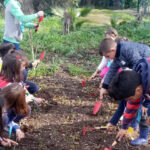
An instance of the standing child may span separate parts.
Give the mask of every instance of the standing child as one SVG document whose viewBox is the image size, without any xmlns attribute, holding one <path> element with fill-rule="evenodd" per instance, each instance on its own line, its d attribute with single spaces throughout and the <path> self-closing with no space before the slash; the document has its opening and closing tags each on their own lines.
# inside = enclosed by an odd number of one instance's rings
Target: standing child
<svg viewBox="0 0 150 150">
<path fill-rule="evenodd" d="M 32 21 L 36 19 L 44 16 L 44 12 L 42 11 L 38 11 L 40 12 L 30 15 L 24 15 L 21 9 L 21 4 L 18 2 L 23 2 L 23 0 L 6 0 L 4 1 L 5 11 L 5 26 L 3 40 L 4 43 L 13 43 L 15 46 L 17 51 L 18 50 L 20 49 L 20 44 L 19 44 L 22 39 L 23 35 L 22 34 L 24 30 L 24 27 L 29 28 L 33 28 L 37 29 L 39 25 L 30 23 Z"/>
</svg>

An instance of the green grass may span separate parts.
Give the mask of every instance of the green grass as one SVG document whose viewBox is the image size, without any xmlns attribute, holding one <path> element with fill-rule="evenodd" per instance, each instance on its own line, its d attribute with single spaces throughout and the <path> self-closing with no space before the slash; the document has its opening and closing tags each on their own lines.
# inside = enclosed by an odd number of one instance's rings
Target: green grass
<svg viewBox="0 0 150 150">
<path fill-rule="evenodd" d="M 54 17 L 50 17 L 46 19 L 45 19 L 43 23 L 41 23 L 41 28 L 36 34 L 33 30 L 32 32 L 33 38 L 33 44 L 36 48 L 37 43 L 39 43 L 38 46 L 39 51 L 43 50 L 43 49 L 50 52 L 51 51 L 61 54 L 69 56 L 76 52 L 78 50 L 86 49 L 95 48 L 99 45 L 99 41 L 104 37 L 104 33 L 105 27 L 85 27 L 73 32 L 71 32 L 67 35 L 63 35 L 61 31 L 62 31 L 61 19 Z M 28 53 L 31 53 L 31 48 L 29 47 L 29 43 L 30 41 L 28 35 L 28 30 L 26 30 L 26 31 L 24 34 L 24 39 L 21 43 L 21 47 Z"/>
<path fill-rule="evenodd" d="M 87 67 L 83 67 L 72 64 L 68 64 L 69 74 L 75 76 L 90 76 L 93 72 L 93 70 L 89 70 Z"/>
<path fill-rule="evenodd" d="M 45 65 L 45 63 L 40 63 L 36 69 L 29 70 L 29 74 L 28 74 L 31 78 L 35 78 L 35 76 L 41 77 L 47 75 L 53 75 L 59 68 L 59 64 L 56 62 L 55 62 L 50 65 Z"/>
<path fill-rule="evenodd" d="M 91 24 L 86 25 L 81 28 L 81 29 L 71 32 L 67 35 L 63 35 L 62 32 L 62 26 L 61 19 L 57 17 L 46 17 L 42 23 L 40 24 L 40 28 L 38 32 L 36 34 L 33 29 L 32 31 L 33 41 L 34 48 L 38 48 L 37 52 L 37 56 L 39 56 L 39 54 L 42 50 L 46 50 L 47 53 L 55 52 L 54 53 L 60 56 L 62 56 L 62 59 L 66 59 L 71 56 L 74 56 L 80 59 L 82 56 L 80 52 L 92 49 L 98 49 L 100 41 L 105 37 L 104 32 L 108 27 L 108 25 L 102 26 L 95 26 Z M 117 23 L 116 25 L 116 29 L 117 29 L 120 36 L 124 36 L 128 37 L 131 41 L 135 41 L 143 43 L 150 45 L 150 20 L 149 18 L 145 18 L 143 22 L 140 24 L 136 21 L 135 22 L 135 17 L 126 13 L 118 12 L 110 10 L 93 10 L 92 13 L 99 13 L 113 17 L 116 16 L 118 20 L 119 19 L 125 22 L 121 24 Z M 50 60 L 52 64 L 50 65 L 52 66 L 47 66 L 44 64 L 40 64 L 38 68 L 37 69 L 37 75 L 40 76 L 48 74 L 52 74 L 58 70 L 59 68 L 59 64 L 62 62 L 57 62 Z M 90 71 L 85 67 L 81 65 L 79 66 L 74 65 L 70 63 L 68 66 L 70 75 L 82 75 L 89 76 L 94 70 Z M 28 36 L 28 29 L 26 29 L 24 33 L 23 41 L 21 42 L 21 46 L 27 53 L 30 59 L 32 58 L 31 55 L 31 47 L 29 46 L 30 40 Z M 91 62 L 88 64 L 95 64 L 95 68 L 96 68 L 96 64 L 98 64 L 100 60 L 100 57 L 92 58 L 94 56 L 90 56 L 88 61 Z M 2 42 L 2 40 L 4 29 L 4 21 L 2 17 L 0 17 L 0 37 Z M 30 76 L 34 76 L 35 72 L 34 70 L 30 71 Z M 50 54 L 48 56 L 51 58 Z M 38 21 L 37 19 L 36 22 Z"/>
<path fill-rule="evenodd" d="M 124 12 L 117 12 L 112 10 L 104 9 L 99 11 L 102 12 L 110 16 L 110 17 L 115 16 L 119 19 L 126 20 L 127 21 L 131 21 L 135 19 L 135 16 L 128 14 Z"/>
</svg>

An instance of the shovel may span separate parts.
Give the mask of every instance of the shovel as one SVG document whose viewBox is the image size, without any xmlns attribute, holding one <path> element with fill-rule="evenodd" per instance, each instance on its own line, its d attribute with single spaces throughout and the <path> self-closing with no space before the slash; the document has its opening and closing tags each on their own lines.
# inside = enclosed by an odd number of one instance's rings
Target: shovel
<svg viewBox="0 0 150 150">
<path fill-rule="evenodd" d="M 45 51 L 43 50 L 40 54 L 40 61 L 43 60 L 45 55 Z"/>
<path fill-rule="evenodd" d="M 100 109 L 102 105 L 102 101 L 100 100 L 101 101 L 97 101 L 94 106 L 93 110 L 93 114 L 96 115 Z"/>
<path fill-rule="evenodd" d="M 39 18 L 39 23 L 38 21 L 37 28 L 35 30 L 36 33 L 38 31 L 38 29 L 40 22 L 42 22 L 44 18 L 43 16 Z"/>
<path fill-rule="evenodd" d="M 98 130 L 103 129 L 101 130 L 106 130 L 108 128 L 105 126 L 101 126 L 99 127 L 84 127 L 83 130 L 83 135 L 86 135 L 86 131 L 89 130 Z"/>
</svg>

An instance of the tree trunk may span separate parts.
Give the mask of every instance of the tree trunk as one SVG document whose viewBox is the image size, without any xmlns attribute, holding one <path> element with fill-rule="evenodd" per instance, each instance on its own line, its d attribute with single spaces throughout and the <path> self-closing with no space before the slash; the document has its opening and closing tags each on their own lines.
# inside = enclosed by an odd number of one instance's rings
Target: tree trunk
<svg viewBox="0 0 150 150">
<path fill-rule="evenodd" d="M 25 14 L 33 14 L 34 13 L 33 0 L 25 0 L 22 5 L 22 9 Z"/>
</svg>

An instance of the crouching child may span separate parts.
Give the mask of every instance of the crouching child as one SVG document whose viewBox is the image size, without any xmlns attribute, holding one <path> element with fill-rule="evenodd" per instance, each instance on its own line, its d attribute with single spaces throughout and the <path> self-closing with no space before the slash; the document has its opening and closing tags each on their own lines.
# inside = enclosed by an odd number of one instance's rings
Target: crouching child
<svg viewBox="0 0 150 150">
<path fill-rule="evenodd" d="M 139 126 L 140 128 L 140 134 L 138 138 L 132 141 L 131 142 L 132 145 L 141 145 L 148 144 L 148 140 L 149 128 L 148 124 L 150 119 L 150 109 L 150 95 L 149 97 L 150 91 L 149 92 L 150 84 L 150 66 L 149 59 L 142 58 L 134 67 L 134 70 L 124 70 L 114 77 L 109 87 L 108 91 L 110 96 L 114 98 L 116 100 L 123 100 L 127 101 L 127 103 L 125 111 L 123 117 L 123 119 L 120 131 L 118 132 L 117 137 L 119 141 L 126 135 L 129 125 L 135 116 L 136 116 L 138 109 L 140 109 L 142 113 Z M 147 123 L 146 121 L 147 118 Z"/>
</svg>

